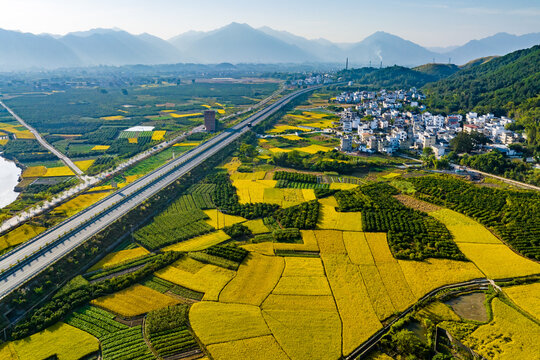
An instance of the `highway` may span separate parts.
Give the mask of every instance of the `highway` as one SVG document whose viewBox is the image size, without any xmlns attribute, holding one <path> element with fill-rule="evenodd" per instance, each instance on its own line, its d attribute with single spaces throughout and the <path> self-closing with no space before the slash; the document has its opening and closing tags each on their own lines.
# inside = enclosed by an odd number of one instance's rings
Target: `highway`
<svg viewBox="0 0 540 360">
<path fill-rule="evenodd" d="M 231 143 L 255 125 L 269 117 L 298 96 L 322 87 L 316 86 L 311 88 L 303 89 L 287 95 L 233 127 L 226 130 L 214 137 L 125 187 L 34 238 L 6 254 L 0 257 L 0 300 L 4 297 L 54 263 L 95 234 L 101 231 L 117 219 L 139 205 L 146 199 L 151 197 L 183 175 L 190 171 Z"/>
<path fill-rule="evenodd" d="M 52 146 L 40 135 L 38 131 L 29 125 L 21 118 L 10 108 L 1 101 L 0 100 L 0 105 L 6 109 L 15 119 L 29 130 L 35 137 L 38 142 L 44 147 L 51 152 L 56 156 L 78 176 L 85 174 L 72 160 Z"/>
</svg>

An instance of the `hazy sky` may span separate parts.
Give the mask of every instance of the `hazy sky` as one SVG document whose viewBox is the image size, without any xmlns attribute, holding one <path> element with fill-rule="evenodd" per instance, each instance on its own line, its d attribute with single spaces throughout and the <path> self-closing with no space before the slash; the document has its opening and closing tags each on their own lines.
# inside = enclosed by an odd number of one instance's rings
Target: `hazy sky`
<svg viewBox="0 0 540 360">
<path fill-rule="evenodd" d="M 343 0 L 339 1 L 325 0 L 142 0 L 0 0 L 0 28 L 36 33 L 47 33 L 62 34 L 99 27 L 117 27 L 133 33 L 147 32 L 166 39 L 189 30 L 211 30 L 225 25 L 233 21 L 249 24 L 254 27 L 267 26 L 280 30 L 285 30 L 310 38 L 325 38 L 338 42 L 357 42 L 376 31 L 386 31 L 426 46 L 460 45 L 471 39 L 480 38 L 499 32 L 507 32 L 517 34 L 540 32 L 540 0 Z"/>
</svg>

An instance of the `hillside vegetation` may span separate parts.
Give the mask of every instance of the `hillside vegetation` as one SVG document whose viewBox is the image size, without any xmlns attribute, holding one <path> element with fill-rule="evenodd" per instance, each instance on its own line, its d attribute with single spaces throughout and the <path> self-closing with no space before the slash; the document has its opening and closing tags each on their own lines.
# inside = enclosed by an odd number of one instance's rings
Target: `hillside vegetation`
<svg viewBox="0 0 540 360">
<path fill-rule="evenodd" d="M 432 111 L 448 113 L 474 111 L 481 113 L 491 112 L 498 116 L 505 115 L 515 116 L 519 121 L 518 126 L 523 126 L 526 130 L 529 137 L 529 143 L 536 146 L 540 144 L 540 126 L 538 120 L 540 99 L 538 95 L 540 91 L 540 45 L 528 49 L 517 51 L 502 57 L 495 58 L 476 66 L 467 67 L 451 76 L 435 83 L 426 85 L 424 89 L 428 97 L 428 106 Z"/>
</svg>

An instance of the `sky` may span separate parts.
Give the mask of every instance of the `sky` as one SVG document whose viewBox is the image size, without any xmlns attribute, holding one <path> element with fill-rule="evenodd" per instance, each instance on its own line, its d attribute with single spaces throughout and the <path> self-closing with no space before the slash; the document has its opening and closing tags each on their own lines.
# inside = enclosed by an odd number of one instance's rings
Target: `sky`
<svg viewBox="0 0 540 360">
<path fill-rule="evenodd" d="M 206 31 L 215 29 L 233 22 L 247 23 L 254 27 L 268 26 L 278 30 L 284 30 L 309 38 L 324 38 L 336 42 L 357 42 L 377 31 L 386 31 L 425 46 L 443 46 L 460 45 L 472 39 L 478 39 L 500 32 L 521 34 L 540 31 L 540 0 L 344 0 L 337 1 L 325 0 L 119 0 L 0 0 L 0 28 L 35 33 L 63 34 L 74 31 L 88 30 L 94 28 L 119 28 L 135 34 L 146 32 L 167 39 L 190 30 Z"/>
</svg>

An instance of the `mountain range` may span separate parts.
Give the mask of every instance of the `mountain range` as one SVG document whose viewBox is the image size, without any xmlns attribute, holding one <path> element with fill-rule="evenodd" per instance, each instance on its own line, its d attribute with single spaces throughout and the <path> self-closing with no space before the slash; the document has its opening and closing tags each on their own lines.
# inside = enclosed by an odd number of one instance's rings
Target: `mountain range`
<svg viewBox="0 0 540 360">
<path fill-rule="evenodd" d="M 462 64 L 480 57 L 505 55 L 510 52 L 540 44 L 540 32 L 517 36 L 505 33 L 499 33 L 483 39 L 470 41 L 462 46 L 429 49 L 394 35 L 383 32 L 377 32 L 356 43 L 336 43 L 323 39 L 310 40 L 285 31 L 280 31 L 265 27 L 256 29 L 246 24 L 232 23 L 221 28 L 209 32 L 191 31 L 166 40 L 147 34 L 134 35 L 118 29 L 97 29 L 58 36 L 46 34 L 38 35 L 0 29 L 0 71 L 112 65 L 195 63 L 217 64 L 222 63 L 313 63 L 344 64 L 347 57 L 351 66 L 388 66 L 392 65 L 415 66 L 435 61 Z"/>
</svg>

